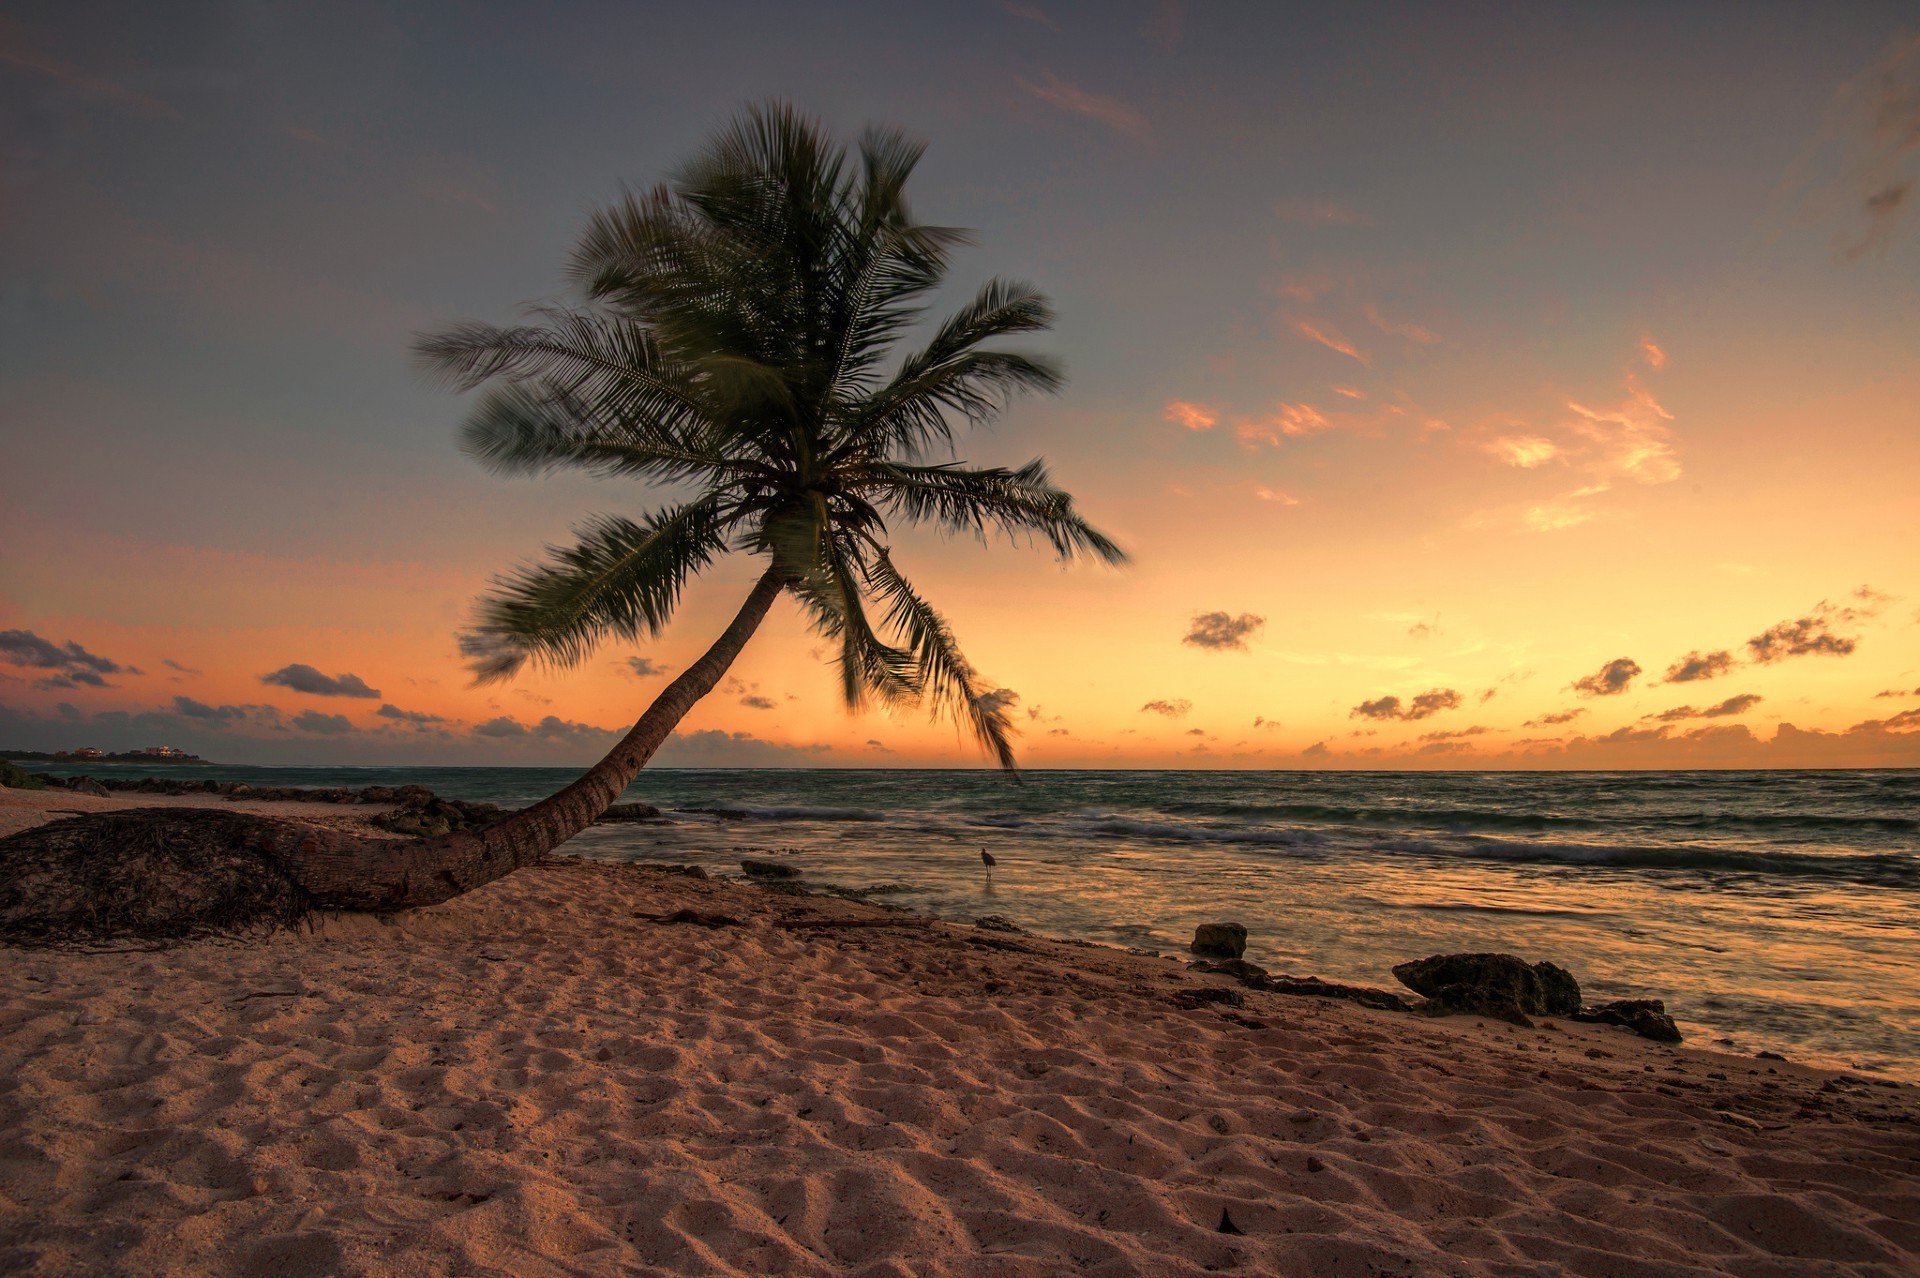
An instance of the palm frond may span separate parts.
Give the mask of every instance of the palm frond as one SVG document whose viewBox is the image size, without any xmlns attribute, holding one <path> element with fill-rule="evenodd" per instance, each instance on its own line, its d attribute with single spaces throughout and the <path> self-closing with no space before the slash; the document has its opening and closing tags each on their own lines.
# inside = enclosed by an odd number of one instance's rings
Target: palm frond
<svg viewBox="0 0 1920 1278">
<path fill-rule="evenodd" d="M 893 564 L 887 550 L 875 546 L 867 563 L 866 580 L 878 600 L 887 606 L 886 624 L 902 635 L 915 662 L 923 695 L 935 714 L 948 714 L 966 726 L 1007 771 L 1016 767 L 1011 740 L 1014 731 L 1007 706 L 989 695 L 978 683 L 973 669 L 963 656 L 947 622 L 914 589 Z"/>
<path fill-rule="evenodd" d="M 1076 510 L 1071 495 L 1053 485 L 1043 462 L 1036 460 L 1016 469 L 963 467 L 956 465 L 917 466 L 891 462 L 871 463 L 858 469 L 855 487 L 914 523 L 931 522 L 948 532 L 984 536 L 991 524 L 1014 538 L 1037 535 L 1045 539 L 1063 562 L 1085 554 L 1117 567 L 1129 562 L 1124 550 L 1089 524 Z"/>
<path fill-rule="evenodd" d="M 687 579 L 725 549 L 725 525 L 718 500 L 710 496 L 638 521 L 612 516 L 594 516 L 579 532 L 579 541 L 572 547 L 550 547 L 548 562 L 522 566 L 496 580 L 493 590 L 479 602 L 470 644 L 482 658 L 473 667 L 478 681 L 491 681 L 512 674 L 527 660 L 558 668 L 577 664 L 608 634 L 634 640 L 655 634 L 669 621 Z"/>
</svg>

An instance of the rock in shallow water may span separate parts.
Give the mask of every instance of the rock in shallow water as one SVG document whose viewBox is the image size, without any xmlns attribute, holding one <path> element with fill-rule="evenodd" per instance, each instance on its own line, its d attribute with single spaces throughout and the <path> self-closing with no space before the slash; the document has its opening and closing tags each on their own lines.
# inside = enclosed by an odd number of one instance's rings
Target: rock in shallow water
<svg viewBox="0 0 1920 1278">
<path fill-rule="evenodd" d="M 785 879 L 799 877 L 800 871 L 797 867 L 779 862 L 751 859 L 743 859 L 740 863 L 742 869 L 747 875 L 760 878 Z"/>
<path fill-rule="evenodd" d="M 1216 922 L 1198 925 L 1189 948 L 1192 953 L 1204 956 L 1231 959 L 1238 959 L 1244 954 L 1247 938 L 1247 930 L 1243 925 L 1233 922 Z"/>
<path fill-rule="evenodd" d="M 1619 1025 L 1630 1029 L 1642 1037 L 1661 1042 L 1674 1043 L 1682 1041 L 1682 1035 L 1660 999 L 1627 999 L 1598 1004 L 1572 1014 L 1571 1019 L 1581 1022 Z"/>
<path fill-rule="evenodd" d="M 1572 1015 L 1581 1009 L 1578 982 L 1564 969 L 1550 963 L 1529 964 L 1515 955 L 1500 953 L 1467 953 L 1433 956 L 1396 965 L 1392 970 L 1396 978 L 1430 1000 L 1421 1010 L 1429 1015 L 1476 1014 L 1530 1027 L 1532 1015 Z"/>
</svg>

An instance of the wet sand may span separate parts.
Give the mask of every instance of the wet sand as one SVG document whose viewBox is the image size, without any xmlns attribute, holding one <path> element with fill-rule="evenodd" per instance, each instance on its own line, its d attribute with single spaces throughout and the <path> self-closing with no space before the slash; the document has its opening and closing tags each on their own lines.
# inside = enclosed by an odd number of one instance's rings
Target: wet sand
<svg viewBox="0 0 1920 1278">
<path fill-rule="evenodd" d="M 1886 1275 L 1920 1273 L 1920 1111 L 1915 1091 L 1779 1062 L 1657 1046 L 1613 1028 L 1547 1023 L 1532 1031 L 1466 1018 L 1439 1020 L 1246 990 L 1244 1006 L 1178 1006 L 1178 993 L 1225 982 L 1167 958 L 926 921 L 861 904 L 559 857 L 444 905 L 391 917 L 327 916 L 309 931 L 159 950 L 0 950 L 0 1271 L 57 1274 L 931 1274 Z M 154 804 L 154 797 L 0 791 L 0 830 L 44 819 L 44 810 Z M 656 920 L 682 910 L 734 920 L 719 926 Z M 353 821 L 378 809 L 325 810 L 326 821 Z"/>
</svg>

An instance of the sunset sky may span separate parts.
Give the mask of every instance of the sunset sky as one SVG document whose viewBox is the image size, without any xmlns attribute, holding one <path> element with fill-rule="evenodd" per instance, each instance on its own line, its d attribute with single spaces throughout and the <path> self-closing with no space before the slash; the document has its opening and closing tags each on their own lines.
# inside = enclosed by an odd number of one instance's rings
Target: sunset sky
<svg viewBox="0 0 1920 1278">
<path fill-rule="evenodd" d="M 921 218 L 977 229 L 942 300 L 951 305 L 995 273 L 1030 280 L 1054 297 L 1068 388 L 965 440 L 967 461 L 1013 465 L 1037 455 L 1136 559 L 1131 569 L 1059 568 L 1042 550 L 897 534 L 897 553 L 1016 712 L 1028 767 L 1677 767 L 1920 766 L 1920 27 L 1911 4 L 1375 10 L 1230 4 L 124 5 L 22 2 L 0 20 L 0 748 L 180 746 L 228 763 L 586 763 L 724 626 L 758 571 L 737 557 L 700 582 L 657 642 L 607 645 L 580 669 L 472 688 L 454 645 L 476 593 L 592 511 L 643 512 L 659 495 L 590 479 L 500 480 L 456 451 L 463 400 L 426 384 L 407 354 L 413 334 L 562 296 L 564 259 L 592 208 L 664 176 L 748 100 L 788 98 L 850 141 L 866 123 L 900 125 L 930 143 L 912 198 Z M 665 764 L 934 766 L 983 762 L 945 723 L 842 711 L 822 645 L 786 602 L 659 758 Z"/>
</svg>

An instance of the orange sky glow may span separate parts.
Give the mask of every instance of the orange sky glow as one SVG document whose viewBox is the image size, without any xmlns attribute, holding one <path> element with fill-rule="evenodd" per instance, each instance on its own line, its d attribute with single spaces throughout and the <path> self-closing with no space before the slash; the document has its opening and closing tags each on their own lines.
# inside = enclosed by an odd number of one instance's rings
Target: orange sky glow
<svg viewBox="0 0 1920 1278">
<path fill-rule="evenodd" d="M 1696 120 L 1669 143 L 1640 106 L 1611 122 L 1606 65 L 1572 65 L 1546 103 L 1535 66 L 1489 88 L 1434 70 L 1428 134 L 1371 150 L 1363 111 L 1335 138 L 1313 137 L 1310 97 L 1280 116 L 1245 83 L 1173 78 L 1164 61 L 1237 36 L 1190 13 L 1179 48 L 1082 62 L 1009 42 L 1065 38 L 1033 21 L 956 53 L 950 84 L 779 85 L 846 135 L 870 118 L 900 122 L 932 142 L 917 213 L 982 229 L 955 269 L 963 285 L 1003 271 L 1055 292 L 1070 386 L 966 440 L 968 461 L 1005 465 L 1045 454 L 1057 477 L 1136 558 L 1130 569 L 1058 568 L 1041 550 L 897 533 L 897 557 L 948 617 L 981 676 L 1014 707 L 1025 767 L 1548 768 L 1920 766 L 1920 244 L 1898 207 L 1920 164 L 1920 42 L 1895 30 L 1834 30 L 1754 121 Z M 487 579 L 596 510 L 644 510 L 645 491 L 587 480 L 501 481 L 453 447 L 462 402 L 421 385 L 405 365 L 408 335 L 470 315 L 506 321 L 526 299 L 553 295 L 582 212 L 626 181 L 653 181 L 755 87 L 723 76 L 657 125 L 554 160 L 529 142 L 436 139 L 421 97 L 323 109 L 322 85 L 241 107 L 161 74 L 168 56 L 18 24 L 0 31 L 0 77 L 17 117 L 60 137 L 0 204 L 11 298 L 1 328 L 0 748 L 181 744 L 230 762 L 577 763 L 592 760 L 720 630 L 757 572 L 737 557 L 694 586 L 668 633 L 641 645 L 609 643 L 581 668 L 470 687 L 454 641 Z M 693 711 L 663 764 L 973 767 L 983 760 L 947 723 L 840 707 L 823 643 L 783 601 L 721 689 Z M 1704 65 L 1697 111 L 1742 68 Z M 246 217 L 211 212 L 226 186 L 255 201 Z M 255 187 L 247 147 L 281 165 Z M 1910 111 L 1911 135 L 1884 133 L 1886 110 Z M 183 178 L 212 165 L 204 194 Z"/>
</svg>

